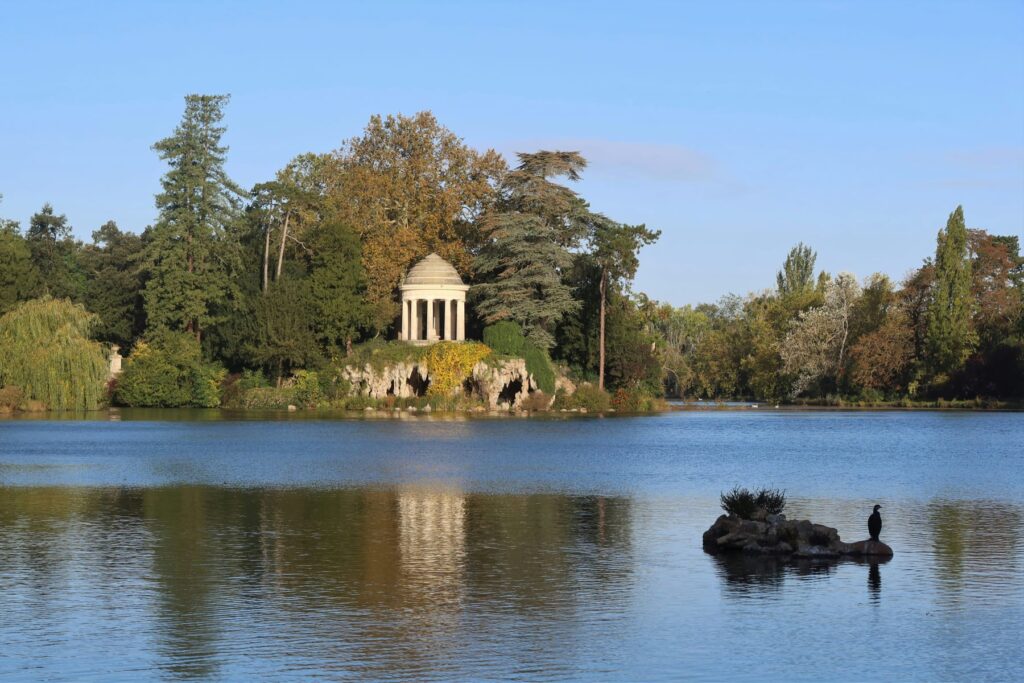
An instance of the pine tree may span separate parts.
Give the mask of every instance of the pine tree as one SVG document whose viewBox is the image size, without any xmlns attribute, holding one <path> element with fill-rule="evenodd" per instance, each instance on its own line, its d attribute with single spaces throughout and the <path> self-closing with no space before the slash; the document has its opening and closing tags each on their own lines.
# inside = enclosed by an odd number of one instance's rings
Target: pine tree
<svg viewBox="0 0 1024 683">
<path fill-rule="evenodd" d="M 150 231 L 143 261 L 149 276 L 144 293 L 149 327 L 191 332 L 199 340 L 204 329 L 220 321 L 236 290 L 232 275 L 240 266 L 235 230 L 242 190 L 229 179 L 224 169 L 227 147 L 220 144 L 225 128 L 219 125 L 229 95 L 188 95 L 183 117 L 173 135 L 158 142 L 153 147 L 170 168 L 161 181 L 163 191 L 155 198 L 160 217 Z"/>
<path fill-rule="evenodd" d="M 968 257 L 967 234 L 962 207 L 958 206 L 950 215 L 945 229 L 938 233 L 935 266 L 935 281 L 932 298 L 927 313 L 927 329 L 926 344 L 928 363 L 934 375 L 951 373 L 959 369 L 975 347 L 978 339 L 972 325 L 971 312 L 971 265 Z"/>
<path fill-rule="evenodd" d="M 518 322 L 527 338 L 545 351 L 553 347 L 555 327 L 567 313 L 577 310 L 581 304 L 574 299 L 571 287 L 563 282 L 563 273 L 573 264 L 569 248 L 578 244 L 585 233 L 589 211 L 586 203 L 573 191 L 551 181 L 558 176 L 577 181 L 587 162 L 578 152 L 540 151 L 532 154 L 519 154 L 520 165 L 506 177 L 502 187 L 502 199 L 483 222 L 486 240 L 474 262 L 474 268 L 485 282 L 473 288 L 477 312 L 487 324 L 509 319 Z"/>
<path fill-rule="evenodd" d="M 494 274 L 494 280 L 475 286 L 475 294 L 478 298 L 475 311 L 489 324 L 503 320 L 518 322 L 527 338 L 546 351 L 554 344 L 553 332 L 556 325 L 566 313 L 575 310 L 580 304 L 573 299 L 571 287 L 562 282 L 561 273 L 572 264 L 570 253 L 558 244 L 555 230 L 535 215 L 508 213 L 493 218 L 490 227 L 491 241 L 475 260 L 475 267 L 479 272 Z"/>
</svg>

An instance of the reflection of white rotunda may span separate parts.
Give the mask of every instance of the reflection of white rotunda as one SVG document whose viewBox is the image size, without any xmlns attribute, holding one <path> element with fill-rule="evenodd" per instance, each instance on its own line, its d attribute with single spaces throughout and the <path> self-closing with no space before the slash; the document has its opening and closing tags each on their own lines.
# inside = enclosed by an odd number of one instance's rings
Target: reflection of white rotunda
<svg viewBox="0 0 1024 683">
<path fill-rule="evenodd" d="M 400 339 L 418 343 L 429 343 L 441 340 L 454 340 L 461 341 L 465 339 L 465 302 L 468 289 L 453 266 L 435 253 L 431 253 L 410 269 L 400 286 L 402 302 L 402 325 Z"/>
</svg>

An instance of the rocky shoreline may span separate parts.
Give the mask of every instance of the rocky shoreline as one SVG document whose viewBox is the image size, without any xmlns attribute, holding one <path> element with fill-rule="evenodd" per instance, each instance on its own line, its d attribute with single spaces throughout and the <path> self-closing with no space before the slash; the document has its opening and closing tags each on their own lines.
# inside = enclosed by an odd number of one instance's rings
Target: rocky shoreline
<svg viewBox="0 0 1024 683">
<path fill-rule="evenodd" d="M 712 554 L 727 553 L 740 553 L 748 555 L 764 555 L 781 557 L 835 559 L 842 557 L 859 557 L 892 558 L 893 549 L 882 541 L 865 540 L 849 543 L 842 542 L 836 529 L 806 520 L 787 520 L 784 514 L 769 514 L 760 519 L 744 519 L 734 514 L 720 516 L 703 535 L 703 546 L 705 551 Z"/>
</svg>

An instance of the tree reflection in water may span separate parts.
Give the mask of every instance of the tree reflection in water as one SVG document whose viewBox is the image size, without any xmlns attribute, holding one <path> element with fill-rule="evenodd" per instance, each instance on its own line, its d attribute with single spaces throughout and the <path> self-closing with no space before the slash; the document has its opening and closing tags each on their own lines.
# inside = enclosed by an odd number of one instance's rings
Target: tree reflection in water
<svg viewBox="0 0 1024 683">
<path fill-rule="evenodd" d="M 536 661 L 572 663 L 565 654 L 579 638 L 577 611 L 595 603 L 611 609 L 626 602 L 633 584 L 632 509 L 629 499 L 591 496 L 468 494 L 450 488 L 404 487 L 392 490 L 238 489 L 196 486 L 174 486 L 142 489 L 7 489 L 0 501 L 0 576 L 8 576 L 19 591 L 32 591 L 32 609 L 48 613 L 55 624 L 68 587 L 60 578 L 71 572 L 82 572 L 88 583 L 76 600 L 118 605 L 116 623 L 92 624 L 95 634 L 116 626 L 152 636 L 151 661 L 136 664 L 161 669 L 170 677 L 203 679 L 240 674 L 237 653 L 246 652 L 245 661 L 278 661 L 278 670 L 331 672 L 373 678 L 401 672 L 404 676 L 440 675 L 469 647 L 515 639 L 511 652 L 494 652 L 495 663 L 517 659 L 525 672 Z M 19 604 L 10 593 L 5 604 Z"/>
</svg>

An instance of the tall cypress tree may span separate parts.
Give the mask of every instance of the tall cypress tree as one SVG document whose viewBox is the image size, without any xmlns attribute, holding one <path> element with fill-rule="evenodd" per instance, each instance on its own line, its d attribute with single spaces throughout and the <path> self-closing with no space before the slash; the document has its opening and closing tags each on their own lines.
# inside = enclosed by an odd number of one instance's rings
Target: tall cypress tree
<svg viewBox="0 0 1024 683">
<path fill-rule="evenodd" d="M 227 147 L 220 143 L 226 128 L 219 126 L 229 95 L 188 95 L 183 117 L 173 135 L 156 143 L 153 147 L 170 167 L 161 182 L 163 191 L 155 197 L 160 219 L 151 229 L 143 261 L 149 274 L 144 293 L 149 327 L 188 331 L 200 339 L 203 330 L 219 321 L 236 291 L 232 275 L 240 265 L 235 231 L 243 191 L 229 179 L 224 169 Z"/>
<path fill-rule="evenodd" d="M 935 264 L 935 281 L 932 298 L 927 313 L 927 325 L 926 346 L 930 369 L 935 374 L 949 373 L 959 369 L 975 347 L 978 340 L 971 321 L 971 265 L 968 257 L 967 234 L 962 207 L 958 206 L 950 215 L 945 229 L 938 234 Z"/>
</svg>

